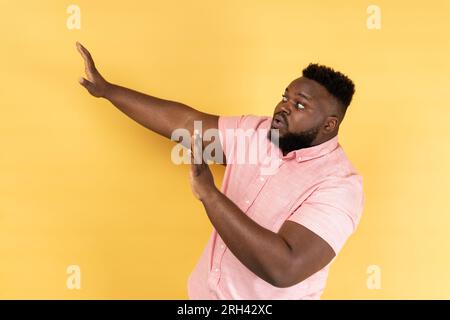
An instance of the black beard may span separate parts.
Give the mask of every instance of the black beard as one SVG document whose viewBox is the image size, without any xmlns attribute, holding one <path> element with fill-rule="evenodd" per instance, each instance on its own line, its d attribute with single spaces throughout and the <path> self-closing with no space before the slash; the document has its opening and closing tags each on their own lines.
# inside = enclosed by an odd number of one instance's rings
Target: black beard
<svg viewBox="0 0 450 320">
<path fill-rule="evenodd" d="M 320 126 L 307 131 L 305 131 L 299 134 L 288 133 L 282 137 L 279 137 L 279 142 L 278 146 L 281 151 L 285 155 L 292 151 L 305 148 L 308 148 L 312 146 L 312 143 L 318 134 L 319 132 Z M 268 135 L 268 139 L 272 141 L 272 130 L 269 130 Z"/>
</svg>

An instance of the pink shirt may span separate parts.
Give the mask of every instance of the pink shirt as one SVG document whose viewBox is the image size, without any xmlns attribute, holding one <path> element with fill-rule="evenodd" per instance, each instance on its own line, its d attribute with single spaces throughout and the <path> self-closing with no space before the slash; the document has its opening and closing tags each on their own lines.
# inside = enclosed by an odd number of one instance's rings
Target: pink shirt
<svg viewBox="0 0 450 320">
<path fill-rule="evenodd" d="M 332 247 L 337 255 L 348 238 L 355 230 L 361 216 L 364 200 L 361 177 L 352 166 L 338 142 L 337 136 L 319 145 L 290 152 L 285 156 L 271 143 L 267 144 L 275 156 L 267 155 L 272 159 L 276 158 L 278 165 L 275 173 L 266 174 L 259 163 L 236 163 L 242 148 L 250 149 L 258 147 L 258 129 L 269 130 L 272 117 L 248 116 L 224 117 L 219 118 L 220 141 L 227 160 L 227 164 L 221 190 L 229 198 L 247 215 L 260 225 L 276 233 L 286 220 L 293 221 L 306 227 L 322 238 Z M 240 262 L 228 248 L 214 228 L 211 236 L 201 256 L 188 281 L 188 294 L 190 299 L 319 299 L 325 286 L 330 264 L 300 283 L 287 288 L 278 288 L 261 279 Z M 229 135 L 230 129 L 252 129 L 244 146 L 234 137 Z"/>
</svg>

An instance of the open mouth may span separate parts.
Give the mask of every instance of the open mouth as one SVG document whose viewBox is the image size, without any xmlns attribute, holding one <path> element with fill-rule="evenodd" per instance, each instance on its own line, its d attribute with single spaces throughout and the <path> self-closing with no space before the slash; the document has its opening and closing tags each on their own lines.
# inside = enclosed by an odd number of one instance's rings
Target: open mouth
<svg viewBox="0 0 450 320">
<path fill-rule="evenodd" d="M 274 128 L 278 128 L 285 127 L 286 125 L 285 121 L 284 121 L 283 117 L 278 114 L 273 117 L 272 126 Z"/>
</svg>

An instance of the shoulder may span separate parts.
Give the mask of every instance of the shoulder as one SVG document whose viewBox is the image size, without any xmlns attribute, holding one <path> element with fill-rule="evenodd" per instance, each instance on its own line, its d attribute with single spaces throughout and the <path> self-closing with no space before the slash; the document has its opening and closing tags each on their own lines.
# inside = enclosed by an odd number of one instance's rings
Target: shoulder
<svg viewBox="0 0 450 320">
<path fill-rule="evenodd" d="M 249 114 L 251 115 L 227 116 L 220 116 L 218 122 L 219 120 L 219 128 L 222 129 L 255 129 L 270 128 L 270 124 L 272 118 L 268 116 L 261 116 L 255 115 Z"/>
</svg>

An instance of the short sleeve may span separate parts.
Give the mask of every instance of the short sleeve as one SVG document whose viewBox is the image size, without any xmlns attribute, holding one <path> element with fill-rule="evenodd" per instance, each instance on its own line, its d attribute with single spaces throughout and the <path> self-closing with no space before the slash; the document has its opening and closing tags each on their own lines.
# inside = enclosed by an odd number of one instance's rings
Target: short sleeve
<svg viewBox="0 0 450 320">
<path fill-rule="evenodd" d="M 231 159 L 231 153 L 234 147 L 234 135 L 229 134 L 235 131 L 239 126 L 241 121 L 244 116 L 220 116 L 218 122 L 219 135 L 220 141 L 224 155 L 225 155 L 226 159 Z"/>
<path fill-rule="evenodd" d="M 288 220 L 298 223 L 312 231 L 326 241 L 333 249 L 336 254 L 340 251 L 349 237 L 356 229 L 361 217 L 364 203 L 364 196 L 362 186 L 362 177 L 356 174 L 354 174 L 348 177 L 331 179 L 320 186 L 295 210 Z"/>
<path fill-rule="evenodd" d="M 248 130 L 255 130 L 254 134 L 258 128 L 265 123 L 267 124 L 269 117 L 253 115 L 242 115 L 238 116 L 220 116 L 218 120 L 219 137 L 223 152 L 228 162 L 229 160 L 233 161 L 235 154 L 235 149 L 237 137 L 237 129 Z"/>
</svg>

